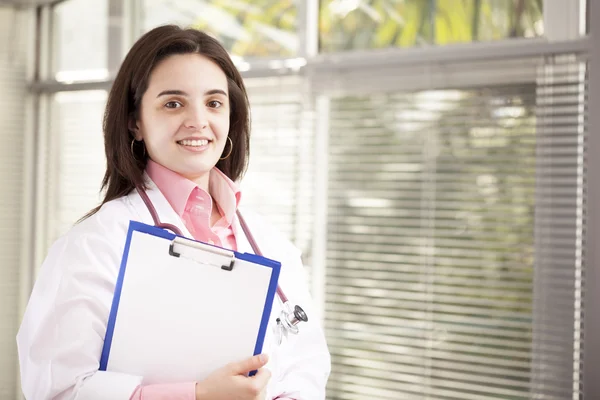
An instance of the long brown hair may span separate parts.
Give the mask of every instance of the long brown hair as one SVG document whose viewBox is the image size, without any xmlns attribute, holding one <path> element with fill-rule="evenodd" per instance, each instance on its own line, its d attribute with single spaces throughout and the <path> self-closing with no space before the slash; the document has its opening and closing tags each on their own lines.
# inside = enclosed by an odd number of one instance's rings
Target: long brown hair
<svg viewBox="0 0 600 400">
<path fill-rule="evenodd" d="M 136 188 L 144 188 L 144 172 L 148 159 L 143 142 L 133 141 L 134 135 L 129 129 L 131 119 L 138 119 L 143 95 L 147 89 L 151 73 L 161 61 L 172 55 L 195 53 L 200 54 L 210 59 L 218 65 L 227 77 L 231 111 L 229 136 L 233 145 L 230 155 L 223 160 L 219 160 L 216 166 L 226 175 L 234 181 L 241 177 L 247 166 L 249 154 L 250 122 L 247 93 L 241 76 L 226 51 L 218 41 L 205 33 L 194 29 L 184 29 L 174 25 L 166 25 L 155 28 L 143 35 L 132 47 L 123 62 L 113 84 L 108 98 L 103 120 L 103 127 L 107 167 L 100 189 L 106 192 L 102 203 L 81 219 L 84 219 L 96 213 L 105 203 L 126 195 Z M 223 153 L 230 153 L 227 145 Z"/>
</svg>

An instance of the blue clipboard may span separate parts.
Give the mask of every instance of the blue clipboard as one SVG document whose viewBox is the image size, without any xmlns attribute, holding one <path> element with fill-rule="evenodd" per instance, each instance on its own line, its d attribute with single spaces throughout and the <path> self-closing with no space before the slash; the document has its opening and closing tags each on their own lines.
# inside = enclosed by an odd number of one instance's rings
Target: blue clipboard
<svg viewBox="0 0 600 400">
<path fill-rule="evenodd" d="M 254 318 L 258 320 L 253 347 L 253 355 L 261 353 L 277 288 L 281 265 L 279 262 L 252 254 L 236 252 L 179 236 L 157 227 L 130 220 L 128 232 L 109 316 L 99 369 L 103 371 L 113 371 L 145 376 L 145 383 L 164 383 L 203 379 L 197 374 L 210 373 L 211 367 L 207 366 L 185 376 L 178 376 L 177 370 L 170 374 L 152 370 L 154 361 L 147 355 L 158 348 L 147 348 L 148 352 L 136 351 L 135 346 L 157 330 L 168 329 L 158 323 L 151 325 L 154 329 L 145 329 L 139 335 L 131 337 L 139 326 L 148 323 L 149 319 L 139 314 L 151 317 L 152 310 L 145 310 L 143 299 L 160 302 L 161 291 L 159 287 L 155 287 L 156 296 L 149 296 L 151 282 L 168 281 L 175 274 L 189 272 L 191 278 L 178 280 L 181 285 L 188 285 L 188 290 L 181 290 L 192 295 L 189 284 L 196 277 L 207 293 L 220 284 L 226 293 L 214 292 L 212 298 L 195 309 L 205 311 L 225 326 L 232 322 L 217 312 L 219 304 L 227 309 L 223 304 L 227 301 L 230 311 L 234 301 L 227 295 L 251 298 L 255 305 L 251 313 L 254 317 L 244 315 L 240 318 L 248 318 L 247 326 L 254 326 Z M 228 352 L 232 345 L 237 346 L 239 341 L 245 341 L 247 350 L 250 338 L 246 335 L 237 337 L 229 329 L 222 337 L 231 334 L 229 344 L 223 351 Z M 171 286 L 164 296 L 166 304 L 180 292 Z M 207 326 L 217 326 L 217 322 L 212 325 L 204 324 L 198 333 L 198 342 L 191 342 L 199 346 Z M 187 375 L 186 367 L 177 363 L 174 368 L 183 368 L 178 374 Z M 175 345 L 177 338 L 165 338 L 164 343 Z M 178 335 L 189 335 L 188 330 L 183 329 Z M 174 315 L 162 313 L 173 322 Z M 193 313 L 184 318 L 193 321 Z M 235 284 L 229 287 L 229 281 L 237 282 L 237 290 Z M 162 340 L 158 337 L 147 345 Z M 162 302 L 154 310 L 162 310 Z M 136 318 L 140 319 L 138 326 L 133 323 Z M 208 359 L 217 355 L 207 354 Z M 259 302 L 263 310 L 257 310 Z M 152 265 L 143 266 L 144 262 Z M 175 308 L 175 314 L 180 310 Z"/>
</svg>

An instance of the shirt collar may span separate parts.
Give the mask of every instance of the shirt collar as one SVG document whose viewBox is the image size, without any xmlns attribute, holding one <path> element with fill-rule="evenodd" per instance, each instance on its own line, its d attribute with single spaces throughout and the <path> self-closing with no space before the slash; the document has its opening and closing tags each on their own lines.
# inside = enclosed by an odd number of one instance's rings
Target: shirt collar
<svg viewBox="0 0 600 400">
<path fill-rule="evenodd" d="M 234 216 L 241 200 L 241 192 L 238 186 L 218 168 L 214 167 L 210 172 L 209 187 L 210 193 L 221 210 L 229 225 L 233 224 Z"/>
<path fill-rule="evenodd" d="M 186 206 L 193 191 L 197 188 L 204 192 L 204 190 L 199 188 L 196 183 L 161 165 L 151 160 L 148 160 L 146 171 L 148 175 L 156 185 L 179 216 L 182 217 Z M 210 194 L 221 209 L 221 210 L 229 224 L 231 224 L 241 198 L 241 192 L 238 187 L 234 182 L 218 169 L 215 167 L 210 171 L 209 188 Z"/>
</svg>

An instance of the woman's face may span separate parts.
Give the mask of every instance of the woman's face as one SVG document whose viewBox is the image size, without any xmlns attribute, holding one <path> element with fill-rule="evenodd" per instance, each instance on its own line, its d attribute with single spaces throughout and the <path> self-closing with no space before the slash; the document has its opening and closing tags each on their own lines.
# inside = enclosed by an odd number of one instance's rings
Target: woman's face
<svg viewBox="0 0 600 400">
<path fill-rule="evenodd" d="M 142 98 L 139 117 L 135 124 L 134 130 L 136 139 L 144 141 L 150 159 L 187 178 L 197 182 L 208 178 L 208 172 L 215 166 L 222 154 L 227 142 L 230 112 L 227 78 L 218 65 L 204 56 L 197 54 L 172 55 L 158 64 L 150 75 L 148 87 Z"/>
</svg>

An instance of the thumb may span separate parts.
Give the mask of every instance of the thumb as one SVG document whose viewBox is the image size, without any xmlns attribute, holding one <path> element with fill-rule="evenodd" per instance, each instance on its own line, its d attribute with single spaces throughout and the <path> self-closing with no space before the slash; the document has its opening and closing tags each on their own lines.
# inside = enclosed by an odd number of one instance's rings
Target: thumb
<svg viewBox="0 0 600 400">
<path fill-rule="evenodd" d="M 251 371 L 256 370 L 264 366 L 268 361 L 268 356 L 265 354 L 260 354 L 244 360 L 239 362 L 235 362 L 230 365 L 230 369 L 232 373 L 236 375 L 245 374 Z"/>
</svg>

